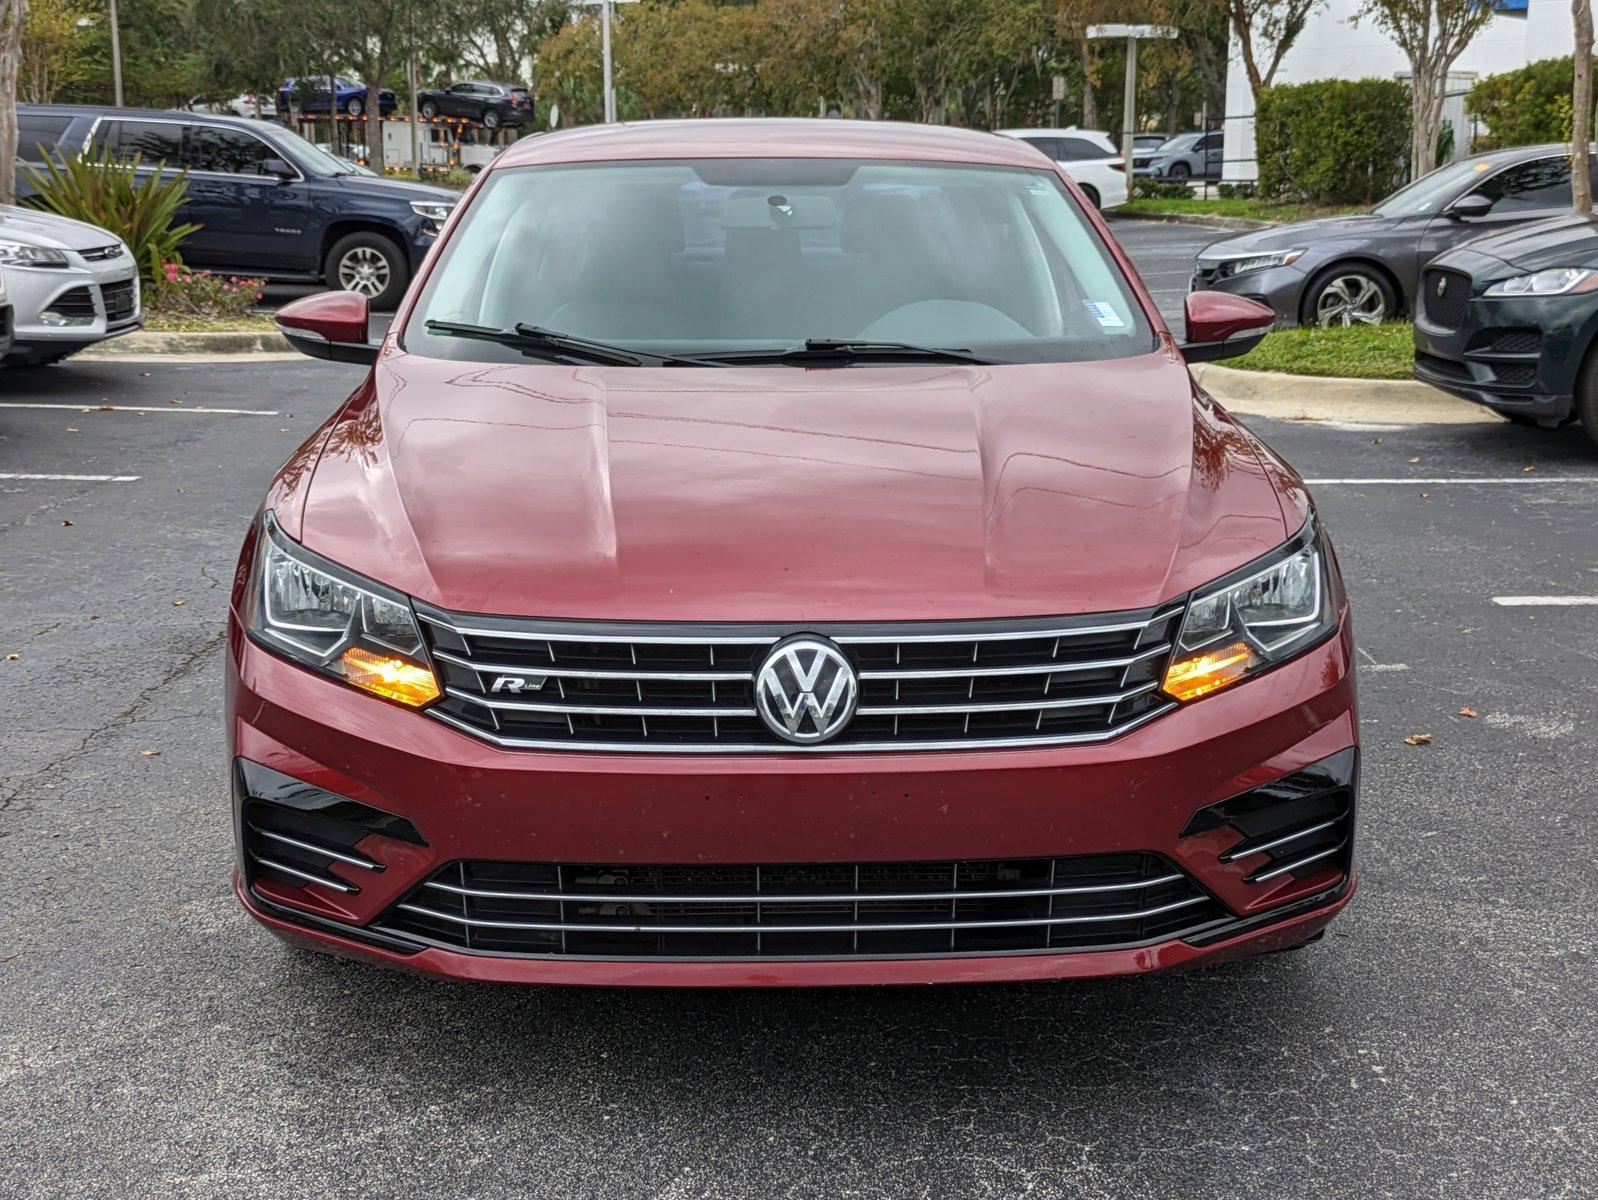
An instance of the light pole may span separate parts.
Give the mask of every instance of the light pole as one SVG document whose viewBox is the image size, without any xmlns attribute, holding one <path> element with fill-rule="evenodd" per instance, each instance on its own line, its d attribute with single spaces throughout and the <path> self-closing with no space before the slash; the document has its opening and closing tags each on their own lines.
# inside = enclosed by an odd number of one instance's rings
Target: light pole
<svg viewBox="0 0 1598 1200">
<path fill-rule="evenodd" d="M 117 0 L 109 0 L 109 16 L 111 40 L 114 96 L 115 107 L 123 107 L 124 99 Z"/>
<path fill-rule="evenodd" d="M 598 6 L 601 11 L 603 94 L 603 119 L 605 123 L 613 123 L 617 120 L 616 103 L 613 81 L 612 38 L 612 5 L 618 3 L 636 3 L 638 0 L 577 0 L 581 4 L 587 6 Z"/>
<path fill-rule="evenodd" d="M 1086 35 L 1090 39 L 1126 38 L 1127 46 L 1124 92 L 1122 145 L 1124 166 L 1131 189 L 1134 151 L 1137 50 L 1139 40 L 1173 39 L 1180 36 L 1175 28 L 1149 25 L 1107 24 L 1087 27 Z"/>
</svg>

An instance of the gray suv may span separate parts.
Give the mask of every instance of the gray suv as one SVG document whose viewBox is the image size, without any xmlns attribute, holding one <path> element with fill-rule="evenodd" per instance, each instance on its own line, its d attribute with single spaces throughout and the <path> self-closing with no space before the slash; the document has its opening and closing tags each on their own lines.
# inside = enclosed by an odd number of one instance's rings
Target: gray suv
<svg viewBox="0 0 1598 1200">
<path fill-rule="evenodd" d="M 1181 134 L 1168 139 L 1152 152 L 1134 157 L 1134 175 L 1180 181 L 1191 179 L 1217 179 L 1221 177 L 1223 162 L 1223 134 L 1219 132 Z"/>
<path fill-rule="evenodd" d="M 1283 325 L 1376 324 L 1414 310 L 1421 271 L 1434 257 L 1468 240 L 1570 212 L 1572 201 L 1569 149 L 1558 144 L 1496 151 L 1450 163 L 1395 192 L 1366 213 L 1299 222 L 1241 234 L 1210 244 L 1197 254 L 1191 288 L 1221 290 L 1255 299 L 1275 309 Z"/>
</svg>

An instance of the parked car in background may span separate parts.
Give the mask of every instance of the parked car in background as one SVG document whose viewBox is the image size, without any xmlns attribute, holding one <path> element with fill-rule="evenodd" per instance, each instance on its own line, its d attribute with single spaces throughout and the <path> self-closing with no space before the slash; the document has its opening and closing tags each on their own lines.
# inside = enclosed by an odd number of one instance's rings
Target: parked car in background
<svg viewBox="0 0 1598 1200">
<path fill-rule="evenodd" d="M 331 110 L 353 117 L 365 114 L 367 101 L 367 89 L 364 82 L 336 75 L 330 88 L 327 76 L 287 78 L 276 93 L 276 110 L 280 117 L 296 111 L 307 113 L 325 113 Z M 379 115 L 387 116 L 398 106 L 395 91 L 384 88 L 377 92 Z"/>
<path fill-rule="evenodd" d="M 1223 162 L 1223 133 L 1218 132 L 1180 134 L 1165 141 L 1156 149 L 1137 155 L 1134 159 L 1134 175 L 1181 182 L 1190 179 L 1217 179 L 1221 177 Z"/>
<path fill-rule="evenodd" d="M 1027 142 L 1055 161 L 1080 187 L 1094 205 L 1100 208 L 1109 208 L 1126 203 L 1129 194 L 1124 159 L 1110 135 L 1102 131 L 1084 130 L 1074 126 L 1062 129 L 1017 129 L 996 131 L 1003 135 Z"/>
<path fill-rule="evenodd" d="M 0 206 L 0 269 L 5 270 L 10 292 L 12 342 L 3 360 L 6 366 L 36 366 L 57 362 L 97 342 L 139 329 L 142 322 L 138 268 L 126 245 L 116 235 L 96 226 L 27 207 Z"/>
<path fill-rule="evenodd" d="M 1133 139 L 1134 147 L 1134 155 L 1139 155 L 1157 149 L 1168 140 L 1169 136 L 1165 134 L 1135 134 Z"/>
<path fill-rule="evenodd" d="M 267 119 L 276 115 L 276 106 L 272 95 L 244 92 L 229 98 L 198 96 L 191 99 L 183 108 L 188 111 L 253 118 Z"/>
<path fill-rule="evenodd" d="M 1552 426 L 1579 419 L 1590 439 L 1598 443 L 1598 220 L 1569 215 L 1477 239 L 1435 258 L 1423 272 L 1415 318 L 1415 378 L 1483 405 L 1519 422 Z"/>
<path fill-rule="evenodd" d="M 19 105 L 20 157 L 36 161 L 50 148 L 130 160 L 138 154 L 141 171 L 188 169 L 188 197 L 176 220 L 202 226 L 181 246 L 185 262 L 195 268 L 265 277 L 273 281 L 318 282 L 363 294 L 379 309 L 394 306 L 460 195 L 447 189 L 363 175 L 278 124 L 214 115 L 90 106 L 41 106 Z M 25 180 L 19 180 L 19 193 L 30 192 Z"/>
<path fill-rule="evenodd" d="M 533 120 L 534 108 L 530 93 L 524 85 L 483 81 L 460 81 L 442 89 L 421 90 L 417 94 L 418 110 L 421 116 L 431 119 L 442 117 L 464 118 L 481 123 L 487 128 L 518 127 Z"/>
<path fill-rule="evenodd" d="M 0 266 L 0 359 L 9 352 L 13 339 L 13 313 L 7 289 L 4 268 Z"/>
<path fill-rule="evenodd" d="M 1569 213 L 1572 199 L 1568 146 L 1542 145 L 1491 152 L 1451 163 L 1394 192 L 1367 213 L 1299 222 L 1234 236 L 1210 244 L 1197 254 L 1192 288 L 1222 290 L 1268 303 L 1283 324 L 1326 325 L 1382 322 L 1414 310 L 1422 270 L 1436 255 L 1472 239 Z"/>
</svg>

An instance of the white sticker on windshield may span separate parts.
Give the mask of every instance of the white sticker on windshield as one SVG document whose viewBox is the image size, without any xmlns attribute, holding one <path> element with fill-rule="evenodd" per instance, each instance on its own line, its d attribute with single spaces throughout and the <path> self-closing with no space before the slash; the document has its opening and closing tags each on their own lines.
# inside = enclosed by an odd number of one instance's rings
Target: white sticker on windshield
<svg viewBox="0 0 1598 1200">
<path fill-rule="evenodd" d="M 1125 328 L 1125 323 L 1113 306 L 1106 302 L 1095 300 L 1083 300 L 1084 306 L 1103 328 Z"/>
</svg>

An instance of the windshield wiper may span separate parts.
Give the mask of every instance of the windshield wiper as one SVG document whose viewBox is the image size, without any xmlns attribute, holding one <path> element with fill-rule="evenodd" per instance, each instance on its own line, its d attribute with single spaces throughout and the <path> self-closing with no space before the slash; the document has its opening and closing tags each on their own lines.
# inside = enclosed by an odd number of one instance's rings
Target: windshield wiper
<svg viewBox="0 0 1598 1200">
<path fill-rule="evenodd" d="M 875 360 L 911 360 L 920 359 L 992 366 L 992 360 L 982 358 L 968 349 L 924 346 L 890 341 L 812 338 L 799 345 L 744 351 L 712 352 L 702 357 L 719 363 L 752 362 L 839 363 Z"/>
<path fill-rule="evenodd" d="M 532 354 L 558 360 L 637 367 L 674 365 L 695 366 L 719 366 L 723 364 L 673 355 L 646 353 L 576 337 L 524 323 L 505 328 L 438 320 L 427 320 L 424 327 L 431 333 L 488 341 Z"/>
</svg>

